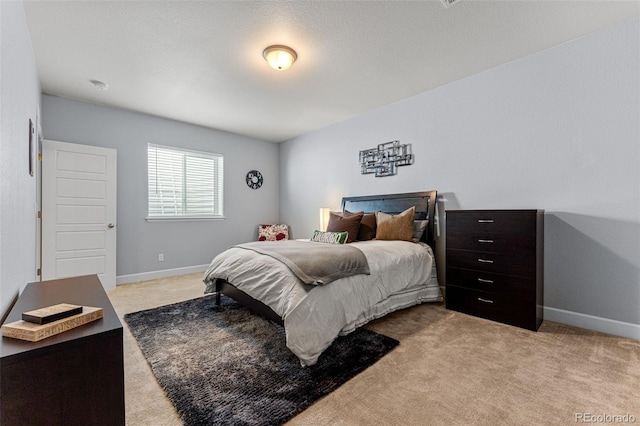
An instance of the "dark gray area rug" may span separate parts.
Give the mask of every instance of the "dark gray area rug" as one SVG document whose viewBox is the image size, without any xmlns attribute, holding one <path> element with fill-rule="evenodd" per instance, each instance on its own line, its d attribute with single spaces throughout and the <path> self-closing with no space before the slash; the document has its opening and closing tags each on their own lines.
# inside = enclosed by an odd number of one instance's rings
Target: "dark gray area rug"
<svg viewBox="0 0 640 426">
<path fill-rule="evenodd" d="M 129 314 L 124 317 L 157 379 L 186 425 L 277 425 L 282 424 L 380 359 L 398 344 L 397 340 L 361 328 L 346 336 L 340 337 L 323 353 L 316 365 L 303 368 L 295 355 L 286 347 L 284 328 L 253 314 L 237 303 L 226 297 L 222 297 L 222 306 L 216 306 L 212 295 L 201 298 Z"/>
</svg>

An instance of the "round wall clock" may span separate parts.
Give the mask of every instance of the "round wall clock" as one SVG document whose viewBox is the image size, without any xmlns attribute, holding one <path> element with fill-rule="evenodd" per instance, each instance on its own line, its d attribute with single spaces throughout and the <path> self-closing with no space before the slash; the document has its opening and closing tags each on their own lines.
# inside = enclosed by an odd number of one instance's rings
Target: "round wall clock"
<svg viewBox="0 0 640 426">
<path fill-rule="evenodd" d="M 246 174 L 246 182 L 249 187 L 253 189 L 257 189 L 261 187 L 263 183 L 263 177 L 261 173 L 256 170 L 252 170 Z"/>
</svg>

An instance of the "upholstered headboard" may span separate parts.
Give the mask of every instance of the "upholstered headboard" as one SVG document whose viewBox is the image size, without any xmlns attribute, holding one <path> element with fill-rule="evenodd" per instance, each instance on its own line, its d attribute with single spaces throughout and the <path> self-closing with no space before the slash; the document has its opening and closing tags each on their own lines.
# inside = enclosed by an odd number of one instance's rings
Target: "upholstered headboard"
<svg viewBox="0 0 640 426">
<path fill-rule="evenodd" d="M 394 215 L 398 214 L 415 205 L 415 220 L 429 220 L 428 225 L 421 241 L 430 245 L 435 251 L 435 246 L 434 219 L 437 191 L 433 190 L 431 191 L 367 196 L 343 197 L 341 207 L 342 211 L 347 210 L 352 212 L 363 211 L 366 213 L 373 213 L 380 211 Z"/>
</svg>

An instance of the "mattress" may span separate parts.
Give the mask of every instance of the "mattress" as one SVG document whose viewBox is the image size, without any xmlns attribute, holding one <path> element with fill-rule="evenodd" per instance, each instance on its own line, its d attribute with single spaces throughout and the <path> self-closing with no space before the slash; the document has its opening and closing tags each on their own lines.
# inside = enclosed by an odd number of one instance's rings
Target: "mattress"
<svg viewBox="0 0 640 426">
<path fill-rule="evenodd" d="M 243 292 L 267 305 L 283 319 L 288 348 L 300 359 L 302 365 L 314 365 L 321 354 L 337 336 L 347 334 L 365 323 L 395 310 L 405 308 L 419 303 L 443 300 L 438 283 L 433 252 L 427 244 L 402 241 L 386 241 L 372 240 L 349 244 L 363 252 L 366 256 L 370 271 L 370 275 L 363 274 L 342 278 L 324 286 L 310 285 L 301 283 L 286 266 L 274 258 L 238 248 L 231 248 L 215 257 L 204 275 L 205 292 L 215 292 L 215 279 L 224 279 Z M 308 244 L 323 244 L 308 241 Z"/>
</svg>

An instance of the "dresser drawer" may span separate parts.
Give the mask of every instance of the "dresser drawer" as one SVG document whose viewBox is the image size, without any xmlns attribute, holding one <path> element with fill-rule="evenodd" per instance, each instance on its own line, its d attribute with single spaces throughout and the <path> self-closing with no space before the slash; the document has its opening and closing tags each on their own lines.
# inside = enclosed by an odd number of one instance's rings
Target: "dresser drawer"
<svg viewBox="0 0 640 426">
<path fill-rule="evenodd" d="M 536 260 L 534 256 L 525 256 L 517 254 L 511 254 L 479 252 L 451 249 L 447 248 L 446 253 L 448 267 L 452 267 L 508 275 L 512 275 L 530 277 L 534 276 L 536 269 Z"/>
<path fill-rule="evenodd" d="M 515 297 L 527 299 L 535 301 L 536 292 L 535 279 L 531 278 L 512 276 L 469 270 L 447 267 L 446 272 L 446 276 L 447 284 L 481 291 L 500 293 L 511 297 Z"/>
<path fill-rule="evenodd" d="M 535 255 L 536 245 L 536 240 L 534 235 L 518 234 L 467 232 L 456 228 L 449 228 L 447 232 L 446 242 L 447 248 L 486 252 L 497 253 L 514 253 L 526 255 Z"/>
<path fill-rule="evenodd" d="M 447 285 L 447 290 L 446 307 L 453 310 L 508 324 L 535 330 L 537 329 L 536 314 L 536 310 L 531 308 L 531 302 L 523 299 L 511 297 L 503 294 L 499 294 L 467 289 L 451 285 Z"/>
<path fill-rule="evenodd" d="M 498 233 L 536 235 L 536 210 L 501 211 L 479 210 L 467 210 L 465 211 L 448 211 L 446 215 L 447 233 L 451 230 L 458 232 L 476 233 L 494 235 Z"/>
</svg>

